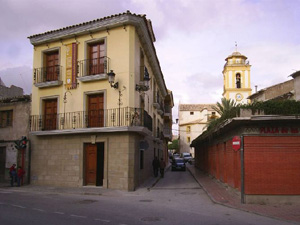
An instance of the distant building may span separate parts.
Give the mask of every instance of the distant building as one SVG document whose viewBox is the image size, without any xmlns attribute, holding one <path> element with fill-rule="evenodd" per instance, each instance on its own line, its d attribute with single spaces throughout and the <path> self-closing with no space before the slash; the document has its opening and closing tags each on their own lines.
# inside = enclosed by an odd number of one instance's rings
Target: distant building
<svg viewBox="0 0 300 225">
<path fill-rule="evenodd" d="M 292 76 L 294 80 L 294 99 L 298 101 L 300 101 L 300 71 L 298 71 L 294 73 L 289 76 Z"/>
<path fill-rule="evenodd" d="M 251 95 L 252 90 L 250 80 L 251 82 L 250 69 L 251 65 L 247 59 L 247 57 L 236 51 L 229 56 L 225 59 L 226 61 L 223 71 L 224 84 L 223 91 L 223 96 L 227 99 L 232 99 L 238 103 L 244 104 L 249 103 L 249 99 L 247 99 L 249 95 Z"/>
<path fill-rule="evenodd" d="M 190 147 L 191 142 L 205 131 L 208 123 L 210 119 L 215 118 L 219 116 L 216 111 L 211 107 L 216 104 L 179 104 L 179 118 L 178 122 L 179 130 L 179 145 L 180 153 L 186 152 L 194 154 L 194 148 Z"/>
<path fill-rule="evenodd" d="M 0 99 L 0 182 L 7 181 L 9 180 L 9 169 L 14 163 L 18 166 L 22 166 L 26 172 L 24 180 L 27 184 L 30 171 L 29 170 L 29 144 L 27 144 L 27 148 L 23 150 L 18 150 L 15 146 L 15 141 L 21 140 L 21 137 L 24 136 L 28 137 L 29 131 L 30 130 L 29 125 L 30 114 L 31 104 L 31 99 L 29 95 L 23 95 L 16 97 L 8 97 Z"/>
<path fill-rule="evenodd" d="M 0 77 L 0 99 L 6 98 L 10 98 L 18 96 L 22 96 L 24 93 L 22 88 L 12 85 L 10 86 L 12 87 L 6 87 L 4 83 L 1 79 Z"/>
<path fill-rule="evenodd" d="M 293 79 L 280 83 L 271 86 L 260 90 L 253 94 L 248 97 L 251 101 L 251 102 L 256 101 L 280 100 L 291 99 L 293 99 L 299 101 L 300 99 L 300 72 L 298 71 L 290 75 Z"/>
</svg>

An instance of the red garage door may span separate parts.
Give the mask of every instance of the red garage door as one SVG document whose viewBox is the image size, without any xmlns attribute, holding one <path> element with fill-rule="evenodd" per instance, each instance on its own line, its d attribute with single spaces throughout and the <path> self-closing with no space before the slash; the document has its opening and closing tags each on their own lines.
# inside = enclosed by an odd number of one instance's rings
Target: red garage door
<svg viewBox="0 0 300 225">
<path fill-rule="evenodd" d="M 271 136 L 259 137 L 255 136 L 247 137 L 244 137 L 244 151 L 245 173 L 245 194 L 259 194 L 292 195 L 300 195 L 300 137 L 276 136 Z"/>
</svg>

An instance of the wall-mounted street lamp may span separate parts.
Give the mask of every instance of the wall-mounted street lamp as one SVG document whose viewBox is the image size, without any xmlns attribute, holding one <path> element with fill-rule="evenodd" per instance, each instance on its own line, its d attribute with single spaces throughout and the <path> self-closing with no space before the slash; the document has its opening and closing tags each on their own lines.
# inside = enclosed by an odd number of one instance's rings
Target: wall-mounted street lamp
<svg viewBox="0 0 300 225">
<path fill-rule="evenodd" d="M 144 92 L 149 90 L 150 88 L 150 79 L 148 71 L 146 67 L 144 67 L 144 76 L 143 81 L 140 81 L 138 85 L 137 83 L 136 86 L 135 90 L 139 92 Z"/>
<path fill-rule="evenodd" d="M 118 89 L 118 82 L 114 83 L 115 77 L 115 72 L 114 74 L 113 70 L 112 70 L 107 74 L 109 79 L 108 80 L 112 88 L 117 89 Z"/>
<path fill-rule="evenodd" d="M 115 78 L 115 74 L 112 69 L 107 75 L 108 75 L 110 86 L 115 89 L 118 89 L 119 94 L 118 103 L 118 116 L 119 120 L 118 123 L 120 127 L 121 123 L 121 105 L 123 104 L 122 101 L 122 95 L 123 97 L 122 93 L 126 88 L 124 85 L 122 89 L 119 89 L 119 85 L 118 82 L 114 83 Z"/>
</svg>

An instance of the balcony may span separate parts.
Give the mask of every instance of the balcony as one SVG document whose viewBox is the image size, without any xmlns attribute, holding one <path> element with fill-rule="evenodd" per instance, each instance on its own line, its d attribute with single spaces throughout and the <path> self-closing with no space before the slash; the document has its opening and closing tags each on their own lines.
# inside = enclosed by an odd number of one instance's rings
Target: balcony
<svg viewBox="0 0 300 225">
<path fill-rule="evenodd" d="M 168 128 L 164 128 L 163 132 L 164 138 L 169 140 L 170 142 L 172 139 L 172 129 Z"/>
<path fill-rule="evenodd" d="M 62 77 L 62 66 L 58 65 L 54 66 L 51 66 L 38 68 L 34 68 L 34 85 L 39 88 L 44 88 L 48 87 L 59 86 L 63 83 L 61 79 Z"/>
<path fill-rule="evenodd" d="M 57 114 L 39 115 L 32 115 L 30 122 L 30 128 L 31 132 L 42 131 L 75 130 L 80 129 L 100 128 L 127 127 L 142 126 L 148 128 L 149 131 L 152 131 L 152 118 L 145 110 L 141 116 L 141 108 L 134 108 L 126 107 L 123 108 L 84 111 L 61 113 Z"/>
<path fill-rule="evenodd" d="M 158 102 L 154 102 L 153 105 L 154 108 L 158 110 L 160 108 L 160 104 Z"/>
<path fill-rule="evenodd" d="M 157 113 L 161 116 L 163 116 L 164 113 L 163 108 L 164 110 L 164 106 L 161 102 L 160 105 L 158 109 L 157 108 Z"/>
<path fill-rule="evenodd" d="M 173 120 L 172 119 L 172 109 L 169 105 L 165 105 L 164 117 L 165 121 Z"/>
<path fill-rule="evenodd" d="M 243 59 L 239 60 L 232 60 L 225 63 L 224 67 L 227 66 L 235 66 L 248 65 L 250 64 L 249 60 L 246 60 Z"/>
<path fill-rule="evenodd" d="M 91 59 L 87 59 L 79 61 L 78 60 L 77 69 L 77 79 L 82 82 L 87 82 L 101 80 L 107 79 L 107 74 L 109 70 L 109 58 L 107 57 L 99 57 L 101 58 Z"/>
</svg>

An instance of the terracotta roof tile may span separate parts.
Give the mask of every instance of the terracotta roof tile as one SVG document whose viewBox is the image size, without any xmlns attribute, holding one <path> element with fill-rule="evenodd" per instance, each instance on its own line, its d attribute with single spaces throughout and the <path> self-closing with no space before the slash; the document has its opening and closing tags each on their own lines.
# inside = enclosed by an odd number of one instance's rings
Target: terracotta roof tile
<svg viewBox="0 0 300 225">
<path fill-rule="evenodd" d="M 128 10 L 126 12 L 112 15 L 111 16 L 107 16 L 102 18 L 100 18 L 86 22 L 81 23 L 69 26 L 54 30 L 47 31 L 43 33 L 37 34 L 32 35 L 28 37 L 29 39 L 31 38 L 40 36 L 65 30 L 76 27 L 79 27 L 85 25 L 94 23 L 100 21 L 108 20 L 109 19 L 123 15 L 130 15 L 140 17 L 146 19 L 146 15 L 144 13 L 143 15 L 132 13 Z M 148 21 L 146 21 L 148 26 Z"/>
<path fill-rule="evenodd" d="M 212 111 L 212 106 L 214 106 L 217 104 L 180 104 L 179 107 L 179 111 L 201 111 L 205 109 Z"/>
</svg>

